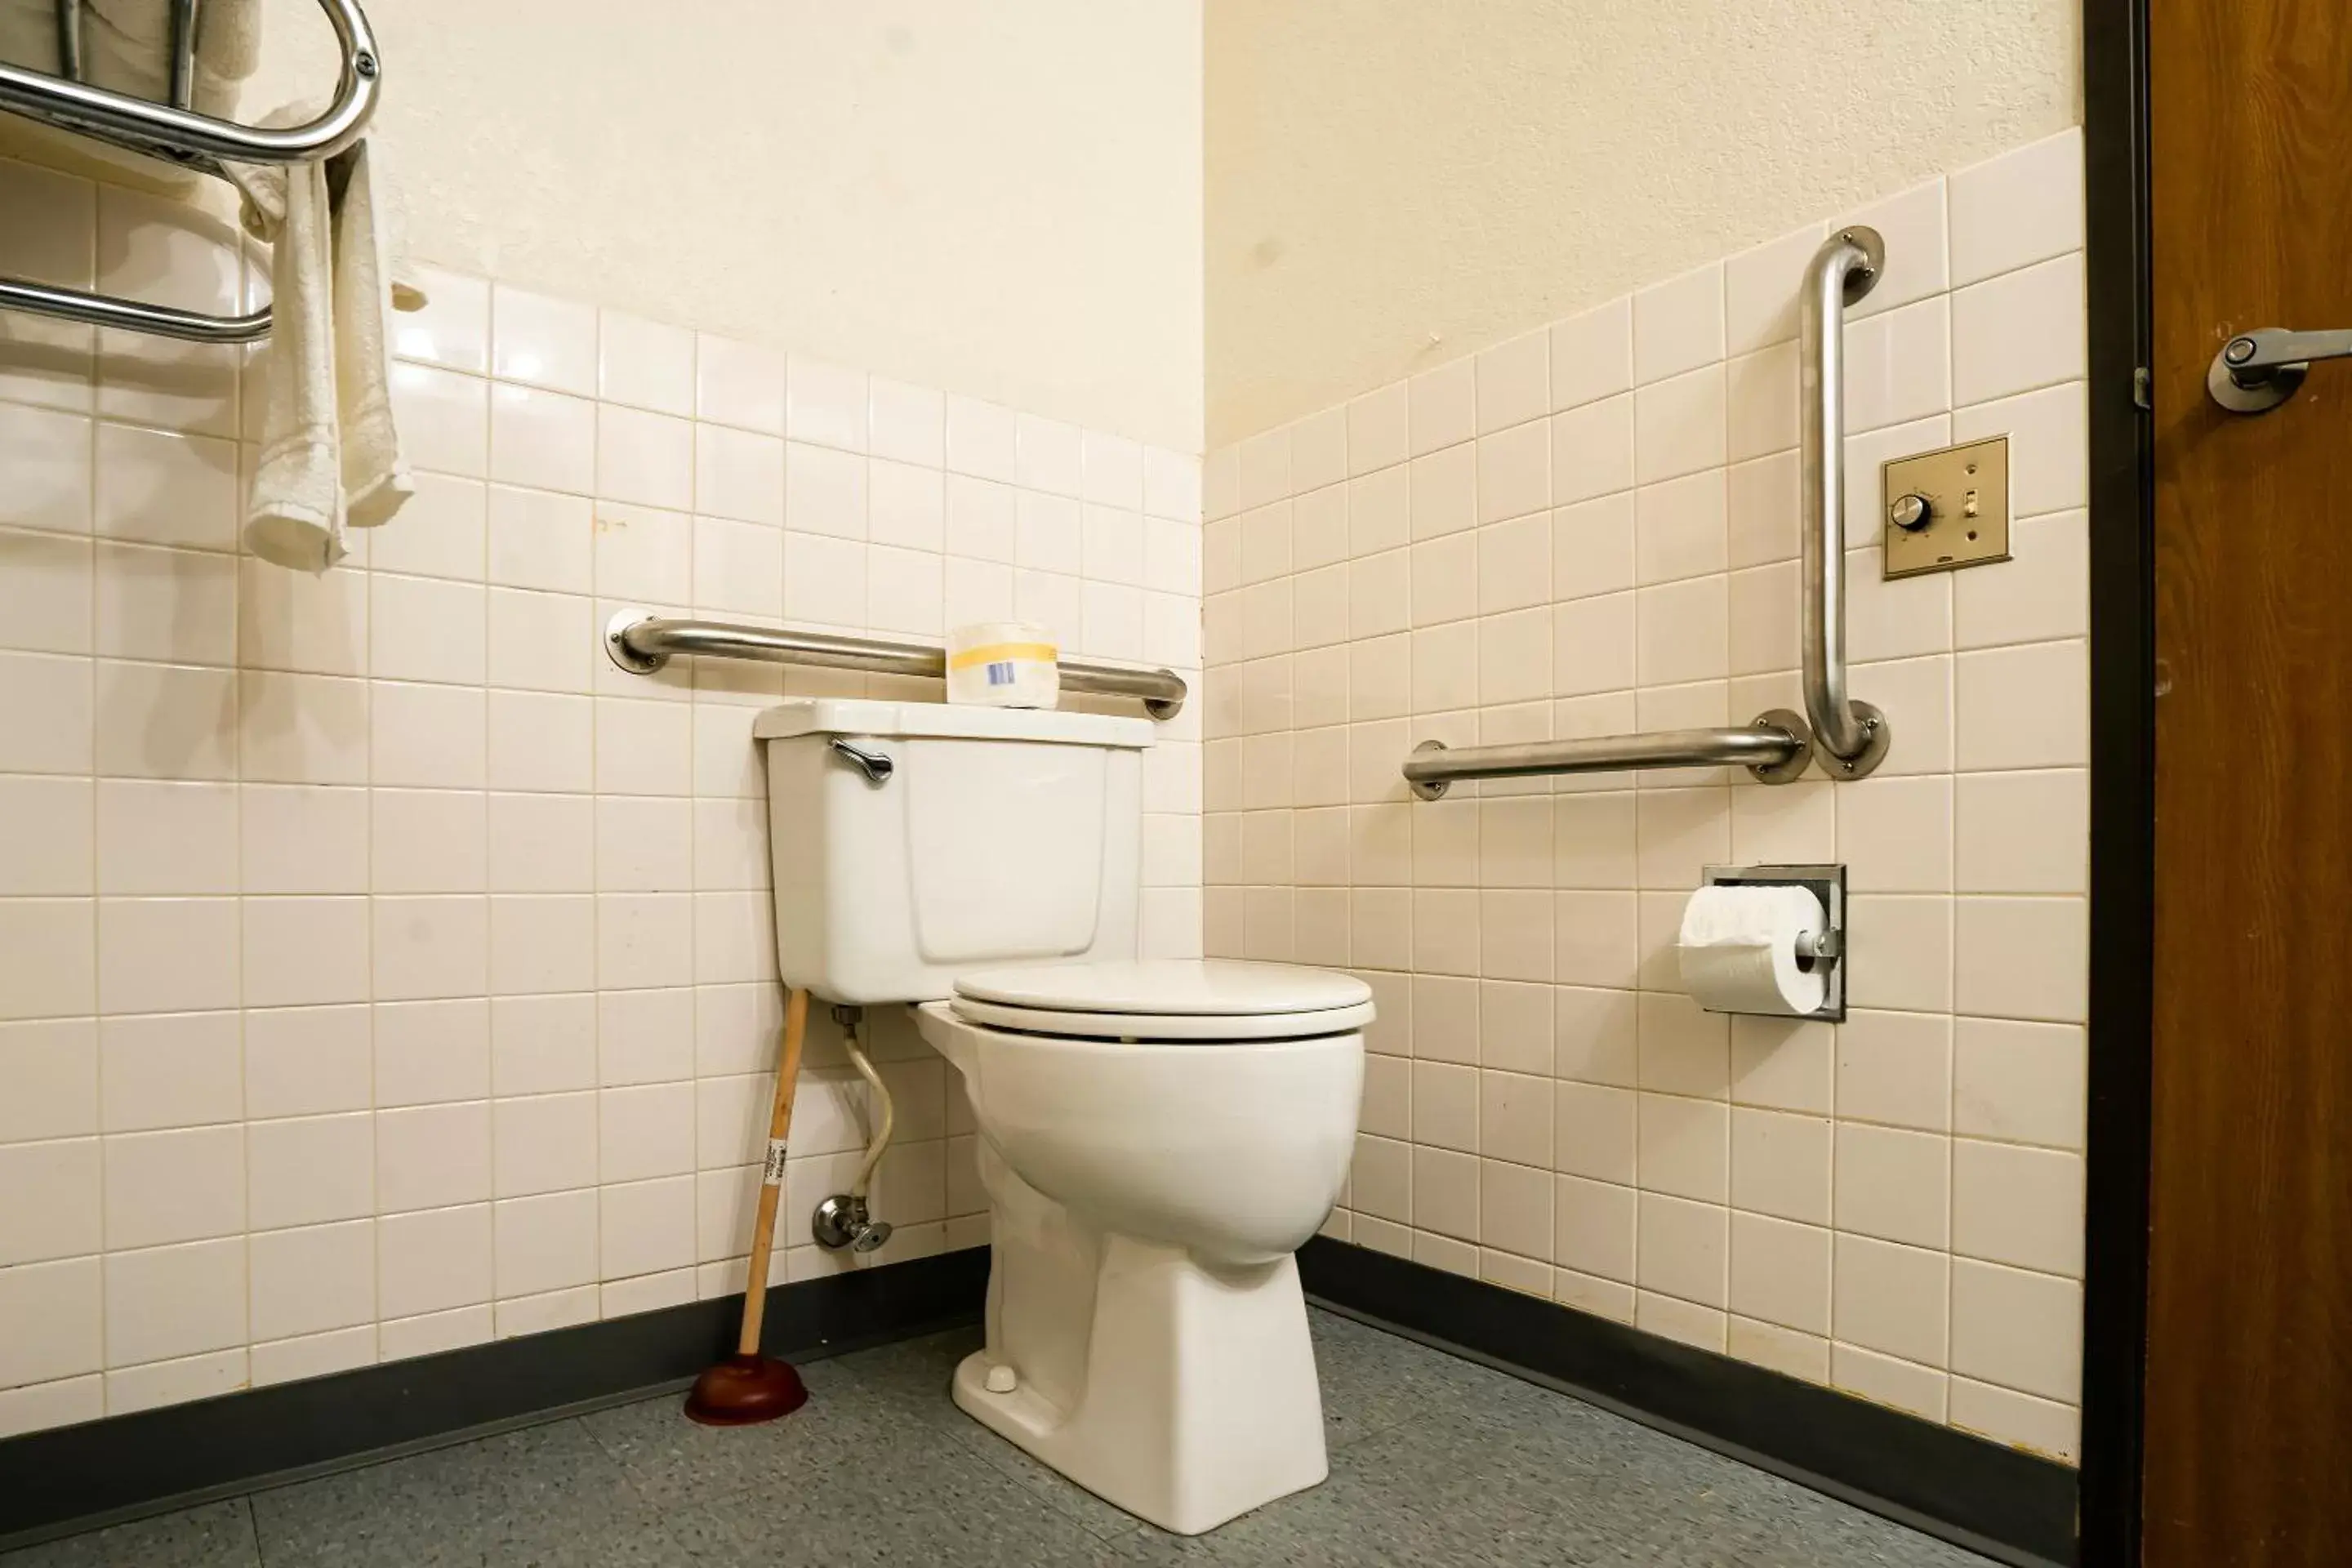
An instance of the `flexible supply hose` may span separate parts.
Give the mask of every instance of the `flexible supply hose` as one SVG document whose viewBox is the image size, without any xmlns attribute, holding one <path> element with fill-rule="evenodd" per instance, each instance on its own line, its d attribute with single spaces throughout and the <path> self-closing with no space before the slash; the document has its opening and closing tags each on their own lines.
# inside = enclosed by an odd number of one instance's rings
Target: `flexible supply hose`
<svg viewBox="0 0 2352 1568">
<path fill-rule="evenodd" d="M 866 1196 L 870 1179 L 891 1140 L 895 1126 L 895 1108 L 893 1099 L 861 1044 L 859 1037 L 865 1026 L 862 1009 L 859 1017 L 847 1026 L 845 1035 L 845 1048 L 852 1064 L 870 1088 L 878 1104 L 878 1120 L 864 1160 L 850 1190 L 850 1196 L 860 1200 Z"/>
</svg>

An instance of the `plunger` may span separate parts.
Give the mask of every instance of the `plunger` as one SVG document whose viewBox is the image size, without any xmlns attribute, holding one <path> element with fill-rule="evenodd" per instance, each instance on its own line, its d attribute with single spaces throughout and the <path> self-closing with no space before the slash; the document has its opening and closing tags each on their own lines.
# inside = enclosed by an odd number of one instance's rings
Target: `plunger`
<svg viewBox="0 0 2352 1568">
<path fill-rule="evenodd" d="M 684 1405 L 685 1415 L 698 1423 L 712 1426 L 746 1426 L 774 1420 L 802 1407 L 808 1395 L 801 1377 L 788 1363 L 761 1354 L 761 1328 L 776 1213 L 786 1168 L 787 1140 L 806 1019 L 808 994 L 803 988 L 788 990 L 782 1054 L 778 1068 L 769 1136 L 751 1246 L 742 1319 L 736 1354 L 708 1368 L 696 1381 Z"/>
</svg>

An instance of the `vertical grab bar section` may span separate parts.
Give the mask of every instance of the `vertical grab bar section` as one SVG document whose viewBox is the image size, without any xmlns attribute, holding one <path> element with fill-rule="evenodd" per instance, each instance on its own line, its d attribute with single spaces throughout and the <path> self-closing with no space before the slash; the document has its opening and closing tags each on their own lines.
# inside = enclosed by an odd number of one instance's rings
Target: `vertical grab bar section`
<svg viewBox="0 0 2352 1568">
<path fill-rule="evenodd" d="M 1801 521 L 1803 622 L 1802 683 L 1816 758 L 1834 778 L 1857 779 L 1870 774 L 1884 759 L 1891 741 L 1890 724 L 1878 708 L 1847 696 L 1846 658 L 1843 312 L 1871 291 L 1885 271 L 1885 246 L 1878 232 L 1853 225 L 1836 232 L 1818 249 L 1807 268 L 1801 292 L 1802 517 Z"/>
</svg>

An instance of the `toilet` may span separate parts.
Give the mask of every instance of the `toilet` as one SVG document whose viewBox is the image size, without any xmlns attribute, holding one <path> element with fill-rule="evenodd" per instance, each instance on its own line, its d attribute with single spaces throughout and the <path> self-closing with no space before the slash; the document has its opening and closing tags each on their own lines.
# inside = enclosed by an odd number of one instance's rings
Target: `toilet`
<svg viewBox="0 0 2352 1568">
<path fill-rule="evenodd" d="M 992 1256 L 983 1347 L 957 1368 L 951 1394 L 961 1409 L 1073 1481 L 1167 1531 L 1196 1534 L 1328 1476 L 1320 1398 L 1295 1255 L 1339 1199 L 1357 1132 L 1370 991 L 1353 976 L 1277 963 L 1137 958 L 1143 754 L 1154 727 L 1139 718 L 877 700 L 807 698 L 761 713 L 752 731 L 766 752 L 782 978 L 835 1004 L 914 1004 L 920 1032 L 961 1073 L 978 1126 L 978 1168 L 991 1204 Z"/>
</svg>

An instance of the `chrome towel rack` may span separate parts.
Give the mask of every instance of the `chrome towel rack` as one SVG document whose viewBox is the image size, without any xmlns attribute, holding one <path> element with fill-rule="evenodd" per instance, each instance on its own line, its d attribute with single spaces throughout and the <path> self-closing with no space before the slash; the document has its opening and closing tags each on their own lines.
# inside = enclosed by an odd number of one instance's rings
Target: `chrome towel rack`
<svg viewBox="0 0 2352 1568">
<path fill-rule="evenodd" d="M 1869 293 L 1885 271 L 1885 246 L 1878 232 L 1852 225 L 1825 240 L 1809 262 L 1801 293 L 1802 477 L 1801 563 L 1803 610 L 1802 683 L 1809 722 L 1788 710 L 1769 710 L 1747 725 L 1465 748 L 1425 740 L 1404 763 L 1402 774 L 1421 799 L 1440 799 L 1453 780 L 1706 765 L 1741 765 L 1766 784 L 1794 782 L 1815 757 L 1833 778 L 1864 778 L 1885 760 L 1892 728 L 1880 710 L 1846 694 L 1843 310 Z"/>
<path fill-rule="evenodd" d="M 224 163 L 300 163 L 332 156 L 359 139 L 374 110 L 381 84 L 381 61 L 371 26 L 356 0 L 318 0 L 341 47 L 341 76 L 333 103 L 307 124 L 288 128 L 251 128 L 196 112 L 190 107 L 200 13 L 195 0 L 173 0 L 172 103 L 160 103 L 96 87 L 81 80 L 80 0 L 58 0 L 61 77 L 0 63 L 0 109 L 215 178 L 226 178 Z M 243 315 L 217 316 L 22 280 L 0 279 L 0 308 L 198 342 L 244 343 L 268 336 L 272 313 L 266 308 Z"/>
<path fill-rule="evenodd" d="M 609 658 L 619 668 L 640 675 L 660 671 L 677 654 L 840 668 L 881 674 L 944 679 L 945 651 L 934 646 L 848 635 L 662 616 L 636 608 L 618 610 L 606 624 L 604 645 Z M 1180 712 L 1189 694 L 1186 683 L 1171 671 L 1134 668 L 1065 658 L 1058 665 L 1061 684 L 1071 691 L 1139 699 L 1150 717 L 1165 721 Z"/>
</svg>

